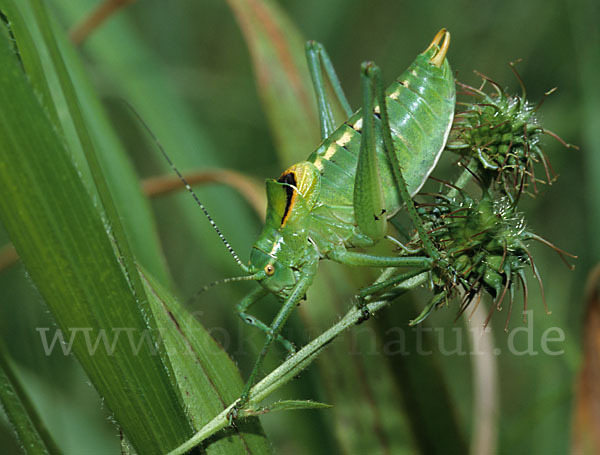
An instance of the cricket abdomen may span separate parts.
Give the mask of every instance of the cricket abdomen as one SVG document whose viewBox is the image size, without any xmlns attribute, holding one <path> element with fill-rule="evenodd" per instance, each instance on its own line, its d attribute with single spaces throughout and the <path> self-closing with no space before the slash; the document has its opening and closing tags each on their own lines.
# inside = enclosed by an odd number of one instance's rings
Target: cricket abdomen
<svg viewBox="0 0 600 455">
<path fill-rule="evenodd" d="M 452 124 L 455 100 L 454 78 L 447 60 L 439 67 L 430 62 L 435 49 L 421 53 L 411 65 L 386 91 L 386 104 L 394 146 L 394 150 L 411 196 L 417 193 L 435 166 L 443 149 Z M 323 204 L 334 206 L 353 206 L 355 177 L 362 136 L 363 111 L 359 110 L 331 134 L 308 159 L 319 169 L 322 178 L 320 199 Z M 379 107 L 375 107 L 376 147 L 381 185 L 384 193 L 385 215 L 389 218 L 399 210 L 401 204 L 391 166 L 383 145 Z"/>
</svg>

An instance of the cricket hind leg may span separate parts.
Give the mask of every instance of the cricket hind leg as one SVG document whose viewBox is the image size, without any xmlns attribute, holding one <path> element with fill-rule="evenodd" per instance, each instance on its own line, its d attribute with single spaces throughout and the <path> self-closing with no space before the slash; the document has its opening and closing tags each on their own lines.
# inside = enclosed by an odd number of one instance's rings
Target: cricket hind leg
<svg viewBox="0 0 600 455">
<path fill-rule="evenodd" d="M 353 112 L 341 86 L 339 79 L 335 71 L 332 63 L 323 45 L 315 41 L 308 41 L 305 46 L 307 62 L 316 96 L 321 132 L 321 139 L 325 139 L 331 135 L 335 129 L 336 125 L 333 107 L 328 97 L 322 69 L 324 69 L 334 93 L 337 102 L 344 112 L 346 117 L 350 117 Z"/>
<path fill-rule="evenodd" d="M 379 67 L 372 62 L 365 62 L 362 66 L 363 88 L 365 100 L 365 105 L 372 106 L 374 101 L 379 108 L 379 116 L 381 120 L 382 137 L 384 147 L 392 168 L 397 190 L 399 195 L 407 210 L 409 216 L 423 245 L 426 254 L 441 265 L 447 265 L 441 254 L 434 244 L 431 238 L 428 234 L 420 217 L 416 209 L 407 187 L 406 181 L 402 173 L 402 168 L 394 149 L 392 136 L 387 109 L 385 92 Z M 365 121 L 365 128 L 373 121 Z M 364 118 L 371 120 L 372 115 L 368 115 Z"/>
<path fill-rule="evenodd" d="M 375 123 L 376 110 L 375 105 L 375 87 L 365 68 L 368 63 L 363 63 L 361 70 L 361 82 L 363 103 L 362 108 L 363 115 L 360 146 L 354 181 L 353 204 L 355 218 L 360 231 L 375 243 L 384 238 L 387 232 L 387 217 L 383 215 L 386 213 L 384 188 L 381 179 L 377 151 L 377 135 Z"/>
<path fill-rule="evenodd" d="M 378 257 L 366 254 L 339 250 L 335 253 L 337 261 L 351 265 L 375 266 L 390 267 L 376 283 L 361 290 L 357 296 L 357 306 L 363 314 L 359 322 L 369 318 L 368 301 L 373 295 L 391 301 L 403 292 L 402 283 L 429 271 L 442 261 L 441 255 L 430 238 L 416 209 L 407 187 L 398 158 L 395 153 L 387 109 L 386 98 L 380 70 L 373 62 L 364 62 L 361 67 L 361 77 L 363 100 L 363 121 L 361 143 L 356 173 L 353 204 L 357 223 L 362 232 L 375 241 L 385 237 L 387 227 L 386 218 L 378 215 L 384 211 L 384 189 L 381 181 L 376 150 L 376 117 L 380 119 L 381 134 L 385 151 L 392 166 L 396 189 L 407 210 L 413 224 L 422 242 L 424 251 L 428 257 L 402 256 Z M 410 267 L 416 269 L 406 273 L 395 273 L 397 267 Z"/>
<path fill-rule="evenodd" d="M 377 281 L 371 285 L 365 287 L 360 290 L 357 298 L 366 302 L 368 298 L 379 296 L 384 292 L 388 291 L 395 286 L 429 271 L 429 269 L 423 268 L 417 269 L 407 272 L 394 275 L 395 269 L 389 268 L 385 270 Z"/>
<path fill-rule="evenodd" d="M 257 328 L 266 334 L 270 333 L 270 327 L 259 319 L 247 312 L 251 306 L 263 297 L 267 295 L 268 291 L 264 288 L 260 287 L 246 296 L 236 307 L 237 313 L 244 323 Z M 288 351 L 289 355 L 293 355 L 296 351 L 294 344 L 280 335 L 277 335 L 276 340 Z"/>
<path fill-rule="evenodd" d="M 357 301 L 356 306 L 361 312 L 361 316 L 357 323 L 361 323 L 370 318 L 371 314 L 368 308 L 368 303 L 374 299 L 391 302 L 415 286 L 414 281 L 423 282 L 427 280 L 429 268 L 418 268 L 408 272 L 400 273 L 394 268 L 387 268 L 373 284 L 360 289 L 358 294 L 355 296 Z"/>
<path fill-rule="evenodd" d="M 380 256 L 359 252 L 350 251 L 340 248 L 332 252 L 330 258 L 340 263 L 352 266 L 381 267 L 388 268 L 376 283 L 360 290 L 356 297 L 357 301 L 357 306 L 362 314 L 359 323 L 367 320 L 370 316 L 367 305 L 370 297 L 375 295 L 380 296 L 382 292 L 389 290 L 395 286 L 417 276 L 430 271 L 434 261 L 428 257 L 406 256 Z M 399 268 L 413 268 L 414 270 L 396 275 L 395 272 Z M 393 291 L 390 295 L 386 296 L 386 300 L 392 300 L 400 294 Z"/>
</svg>

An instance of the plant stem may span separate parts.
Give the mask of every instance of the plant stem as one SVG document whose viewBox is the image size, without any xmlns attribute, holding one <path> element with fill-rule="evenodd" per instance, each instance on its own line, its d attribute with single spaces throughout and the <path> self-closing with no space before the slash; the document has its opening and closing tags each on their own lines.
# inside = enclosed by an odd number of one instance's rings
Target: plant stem
<svg viewBox="0 0 600 455">
<path fill-rule="evenodd" d="M 324 348 L 340 334 L 356 324 L 363 318 L 364 314 L 362 310 L 353 306 L 340 321 L 324 332 L 283 363 L 253 387 L 250 391 L 247 407 L 253 407 L 296 376 L 312 362 L 323 348 Z M 229 425 L 228 412 L 235 406 L 235 402 L 215 417 L 190 439 L 172 451 L 167 455 L 181 455 L 192 449 L 203 441 Z M 426 272 L 408 279 L 399 285 L 404 289 L 412 289 L 426 282 L 429 273 Z M 388 304 L 391 300 L 382 300 L 368 303 L 367 307 L 370 313 L 374 314 Z"/>
</svg>

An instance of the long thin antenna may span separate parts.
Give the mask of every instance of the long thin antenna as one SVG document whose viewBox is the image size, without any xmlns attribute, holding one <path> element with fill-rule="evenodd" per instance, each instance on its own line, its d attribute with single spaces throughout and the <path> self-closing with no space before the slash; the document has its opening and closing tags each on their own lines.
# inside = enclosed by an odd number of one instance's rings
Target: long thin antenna
<svg viewBox="0 0 600 455">
<path fill-rule="evenodd" d="M 134 114 L 138 120 L 153 140 L 169 165 L 179 178 L 209 221 L 210 224 L 214 229 L 236 262 L 245 272 L 249 272 L 249 268 L 243 264 L 239 257 L 234 250 L 208 212 L 185 178 L 174 164 L 164 149 L 162 145 L 156 136 L 139 114 L 127 101 L 123 100 L 123 101 Z"/>
<path fill-rule="evenodd" d="M 186 306 L 190 304 L 195 300 L 203 293 L 215 286 L 232 282 L 245 281 L 259 280 L 263 277 L 261 273 L 257 273 L 257 274 L 241 276 L 237 277 L 233 277 L 217 280 L 208 284 L 204 286 L 187 299 Z"/>
</svg>

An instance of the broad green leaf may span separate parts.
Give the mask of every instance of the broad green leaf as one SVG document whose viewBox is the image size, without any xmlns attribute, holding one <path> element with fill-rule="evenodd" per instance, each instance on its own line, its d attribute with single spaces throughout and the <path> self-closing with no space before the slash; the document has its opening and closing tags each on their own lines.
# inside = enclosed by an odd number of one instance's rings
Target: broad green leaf
<svg viewBox="0 0 600 455">
<path fill-rule="evenodd" d="M 9 191 L 18 197 L 3 198 L 0 213 L 11 238 L 63 332 L 70 332 L 74 352 L 135 448 L 142 453 L 160 453 L 175 445 L 194 426 L 210 416 L 211 406 L 225 406 L 226 400 L 233 401 L 241 391 L 242 385 L 234 365 L 200 326 L 187 314 L 180 316 L 173 303 L 167 304 L 164 295 L 158 304 L 153 288 L 149 302 L 144 302 L 145 290 L 133 291 L 130 286 L 140 280 L 136 269 L 129 268 L 126 276 L 112 246 L 124 253 L 127 240 L 122 236 L 111 241 L 102 220 L 71 162 L 71 158 L 52 123 L 56 118 L 48 117 L 19 63 L 19 47 L 11 47 L 7 32 L 3 37 L 2 60 L 8 70 L 1 85 L 3 98 L 10 102 L 4 106 L 20 105 L 16 116 L 7 109 L 2 110 L 3 132 L 1 177 Z M 58 79 L 70 113 L 75 117 L 74 126 L 88 162 L 95 160 L 93 146 L 82 118 L 74 88 L 46 23 L 40 26 L 51 57 L 57 68 Z M 269 450 L 256 422 L 247 422 L 248 435 L 216 440 L 206 448 L 209 453 L 264 453 Z M 203 377 L 205 387 L 186 387 L 186 378 L 196 377 L 198 368 L 209 370 Z M 91 166 L 95 185 L 105 185 L 100 168 L 95 164 Z M 184 324 L 194 331 L 183 334 L 181 325 L 172 323 L 187 317 Z M 181 348 L 190 345 L 194 348 L 193 357 L 184 356 Z M 39 4 L 33 3 L 37 24 L 41 20 Z M 114 232 L 115 211 L 106 211 Z M 12 8 L 8 17 L 19 17 Z M 32 208 L 31 213 L 21 207 Z M 85 334 L 77 338 L 77 331 Z"/>
<path fill-rule="evenodd" d="M 180 397 L 196 429 L 203 427 L 210 419 L 236 400 L 242 392 L 243 382 L 235 365 L 224 351 L 190 313 L 182 308 L 176 300 L 165 291 L 157 281 L 146 275 L 144 281 L 152 310 L 156 318 L 160 333 L 166 348 L 166 354 L 171 362 Z M 263 434 L 257 419 L 248 419 L 236 424 L 236 430 L 227 437 L 217 438 L 208 446 L 204 446 L 210 454 L 241 453 L 261 454 L 270 452 L 269 444 Z"/>
<path fill-rule="evenodd" d="M 3 33 L 0 39 L 0 60 L 3 70 L 0 76 L 0 98 L 4 101 L 0 110 L 0 180 L 4 195 L 0 200 L 0 217 L 32 279 L 48 305 L 63 333 L 73 336 L 73 351 L 136 449 L 145 453 L 160 453 L 177 444 L 191 432 L 192 427 L 175 395 L 169 374 L 170 367 L 154 352 L 158 346 L 153 342 L 142 344 L 135 353 L 123 337 L 113 351 L 100 347 L 93 352 L 87 345 L 83 331 L 93 337 L 115 335 L 121 329 L 141 337 L 155 325 L 141 302 L 136 301 L 103 222 L 79 176 L 64 145 L 36 95 L 18 59 L 14 45 Z"/>
<path fill-rule="evenodd" d="M 11 31 L 19 51 L 20 58 L 33 86 L 39 94 L 43 105 L 60 132 L 71 153 L 88 191 L 93 195 L 97 191 L 85 157 L 84 140 L 91 141 L 96 149 L 99 163 L 110 185 L 110 191 L 137 259 L 152 273 L 166 282 L 167 274 L 148 203 L 140 190 L 138 179 L 100 104 L 97 95 L 90 85 L 78 59 L 71 46 L 60 33 L 55 34 L 53 21 L 44 12 L 36 17 L 35 13 L 40 6 L 33 7 L 30 1 L 18 2 L 3 0 Z M 44 33 L 54 35 L 57 49 L 53 49 Z M 78 102 L 74 105 L 71 94 L 67 93 L 69 87 L 77 93 Z M 87 133 L 81 135 L 80 130 L 84 122 Z M 64 64 L 57 62 L 58 55 Z M 67 77 L 70 81 L 65 87 Z"/>
<path fill-rule="evenodd" d="M 223 162 L 223 151 L 209 140 L 210 136 L 181 94 L 176 80 L 154 49 L 143 40 L 126 14 L 119 13 L 91 35 L 81 46 L 83 54 L 91 60 L 98 79 L 111 87 L 113 97 L 117 96 L 131 104 L 161 143 L 175 164 L 182 172 L 217 167 Z M 168 210 L 163 209 L 164 201 L 158 201 L 160 210 L 158 216 L 164 218 L 163 222 L 174 224 L 179 231 L 175 237 L 185 239 L 184 251 L 189 252 L 184 271 L 172 270 L 172 274 L 178 274 L 176 282 L 181 283 L 186 277 L 192 290 L 196 290 L 208 281 L 222 277 L 213 274 L 217 271 L 230 274 L 240 272 L 189 194 L 182 193 L 170 198 L 165 198 L 168 202 Z M 227 189 L 198 189 L 199 196 L 236 250 L 243 257 L 253 240 L 252 228 L 257 229 L 257 221 L 252 212 L 240 198 Z M 166 175 L 173 175 L 173 171 L 164 160 L 150 139 L 141 148 L 137 137 L 137 147 L 142 149 L 138 154 L 144 162 L 143 171 L 155 173 L 160 169 Z M 57 0 L 54 5 L 69 24 L 77 22 L 97 5 L 96 0 L 83 0 L 76 2 L 68 0 Z M 130 125 L 123 134 L 134 135 L 133 129 L 142 129 L 122 102 L 117 104 L 125 111 L 121 116 L 130 118 Z M 226 223 L 234 213 L 235 222 Z M 249 144 L 246 152 L 251 153 L 253 148 Z M 167 257 L 174 252 L 166 250 Z M 247 229 L 237 229 L 243 225 Z"/>
</svg>

